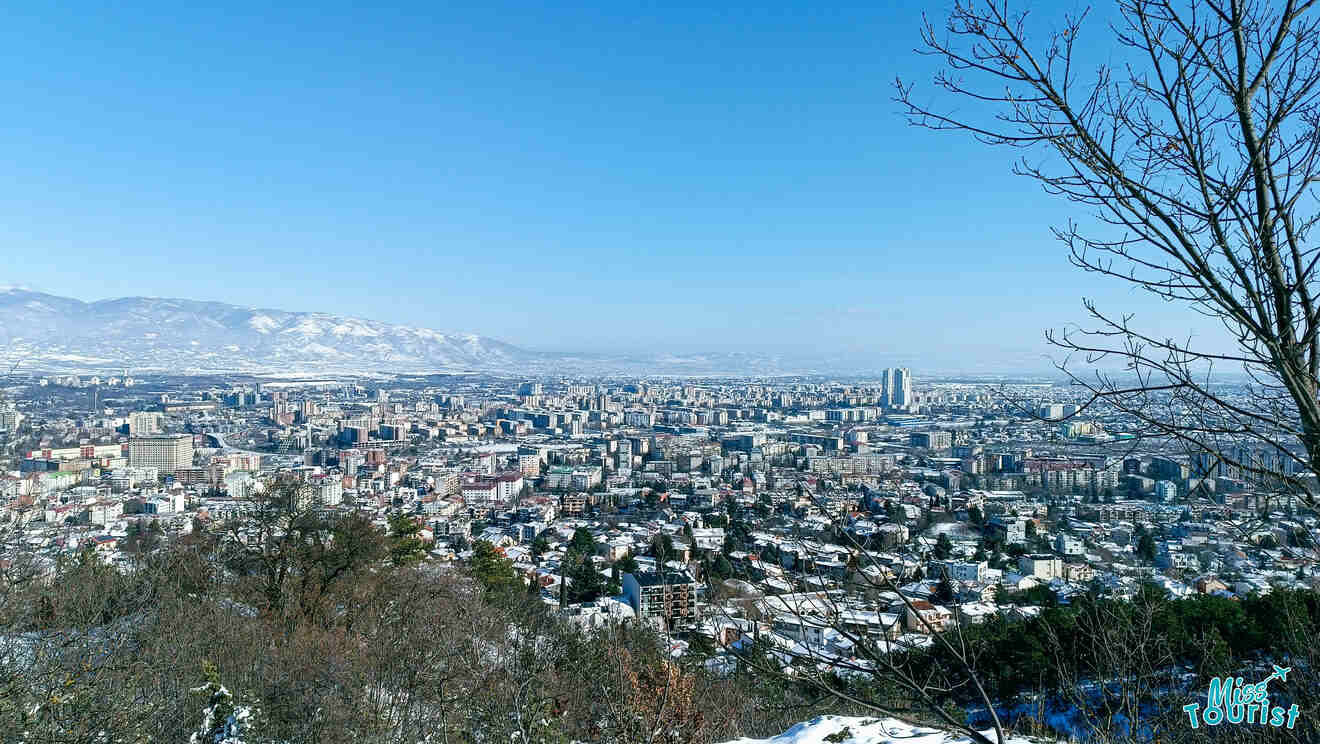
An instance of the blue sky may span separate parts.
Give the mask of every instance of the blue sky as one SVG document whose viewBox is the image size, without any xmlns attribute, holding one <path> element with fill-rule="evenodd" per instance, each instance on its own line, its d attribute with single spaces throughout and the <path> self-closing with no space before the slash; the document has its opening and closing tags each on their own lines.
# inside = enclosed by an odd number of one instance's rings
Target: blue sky
<svg viewBox="0 0 1320 744">
<path fill-rule="evenodd" d="M 87 300 L 126 295 L 178 296 L 298 310 L 323 310 L 436 328 L 471 330 L 538 349 L 730 349 L 878 351 L 993 363 L 1041 357 L 1043 328 L 1082 318 L 1081 295 L 1130 308 L 1170 333 L 1185 333 L 1185 316 L 1070 267 L 1047 227 L 1076 213 L 1008 172 L 1012 154 L 905 125 L 891 99 L 894 77 L 928 79 L 932 62 L 913 54 L 922 9 L 939 15 L 943 2 L 664 5 L 623 3 L 344 4 L 59 3 L 10 9 L 0 29 L 0 144 L 6 177 L 0 181 L 0 237 L 12 257 L 1 279 Z"/>
</svg>

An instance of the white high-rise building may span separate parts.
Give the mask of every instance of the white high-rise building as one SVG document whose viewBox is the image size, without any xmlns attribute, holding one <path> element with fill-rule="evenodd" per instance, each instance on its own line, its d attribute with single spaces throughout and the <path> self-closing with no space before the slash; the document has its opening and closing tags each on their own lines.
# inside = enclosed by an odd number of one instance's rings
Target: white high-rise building
<svg viewBox="0 0 1320 744">
<path fill-rule="evenodd" d="M 488 453 L 480 453 L 477 458 L 475 472 L 485 475 L 494 475 L 496 471 L 496 459 L 494 453 L 486 452 Z"/>
<path fill-rule="evenodd" d="M 890 405 L 894 407 L 905 407 L 911 405 L 912 401 L 911 376 L 910 371 L 906 368 L 894 368 L 892 372 L 892 393 L 890 397 Z"/>
<path fill-rule="evenodd" d="M 319 492 L 320 503 L 324 506 L 337 506 L 343 502 L 343 484 L 341 478 L 332 476 L 325 476 L 314 482 Z"/>
<path fill-rule="evenodd" d="M 164 435 L 136 437 L 129 440 L 129 464 L 134 467 L 153 467 L 162 472 L 168 472 L 191 466 L 193 459 L 193 440 L 190 434 L 170 434 Z"/>
<path fill-rule="evenodd" d="M 129 434 L 134 437 L 154 435 L 160 433 L 160 424 L 161 414 L 156 412 L 135 412 L 130 414 L 129 419 Z"/>
<path fill-rule="evenodd" d="M 915 402 L 913 398 L 911 374 L 907 368 L 891 368 L 883 370 L 881 380 L 881 401 L 885 406 L 897 408 L 906 408 Z"/>
<path fill-rule="evenodd" d="M 1065 405 L 1058 403 L 1047 403 L 1039 405 L 1038 416 L 1043 419 L 1054 421 L 1062 419 L 1065 414 Z"/>
</svg>

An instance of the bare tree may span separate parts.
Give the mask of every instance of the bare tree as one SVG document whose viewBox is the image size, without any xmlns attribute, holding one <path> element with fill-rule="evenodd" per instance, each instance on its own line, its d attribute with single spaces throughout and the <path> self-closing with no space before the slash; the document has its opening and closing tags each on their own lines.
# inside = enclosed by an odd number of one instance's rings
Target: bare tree
<svg viewBox="0 0 1320 744">
<path fill-rule="evenodd" d="M 1065 17 L 1051 30 L 1009 0 L 957 0 L 943 24 L 925 23 L 920 51 L 942 60 L 934 88 L 971 111 L 925 104 L 910 82 L 897 81 L 897 99 L 914 126 L 968 133 L 982 143 L 1026 150 L 1014 172 L 1036 180 L 1050 193 L 1085 207 L 1093 219 L 1087 228 L 1074 221 L 1053 230 L 1077 267 L 1122 281 L 1220 322 L 1232 342 L 1165 337 L 1140 327 L 1131 313 L 1106 311 L 1085 300 L 1090 325 L 1047 333 L 1048 340 L 1069 354 L 1058 366 L 1091 394 L 1089 405 L 1107 405 L 1143 424 L 1146 434 L 1179 443 L 1195 454 L 1201 475 L 1228 470 L 1287 489 L 1315 507 L 1308 485 L 1320 468 L 1320 316 L 1315 278 L 1320 252 L 1308 239 L 1317 214 L 1313 185 L 1320 177 L 1320 29 L 1312 0 L 1116 0 L 1112 23 L 1101 31 L 1109 58 L 1092 65 L 1083 59 L 1081 39 L 1099 24 L 1085 12 Z M 1245 395 L 1222 384 L 1224 372 L 1244 375 Z"/>
<path fill-rule="evenodd" d="M 293 478 L 275 478 L 266 483 L 263 490 L 249 501 L 245 512 L 226 521 L 222 552 L 231 568 L 250 580 L 266 611 L 276 616 L 297 614 L 307 619 L 325 620 L 328 595 L 335 584 L 355 572 L 364 570 L 384 555 L 383 534 L 366 517 L 353 513 L 342 513 L 327 509 L 307 485 Z"/>
</svg>

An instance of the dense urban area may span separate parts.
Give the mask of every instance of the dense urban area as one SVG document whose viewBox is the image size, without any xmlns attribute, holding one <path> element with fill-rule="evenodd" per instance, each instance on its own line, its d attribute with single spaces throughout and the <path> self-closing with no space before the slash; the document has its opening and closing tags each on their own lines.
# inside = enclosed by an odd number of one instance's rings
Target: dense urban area
<svg viewBox="0 0 1320 744">
<path fill-rule="evenodd" d="M 1314 588 L 1318 575 L 1309 544 L 1316 518 L 1286 493 L 1263 489 L 1224 463 L 1139 434 L 1137 422 L 1090 407 L 1069 387 L 1046 382 L 923 380 L 897 367 L 870 379 L 515 379 L 476 375 L 357 378 L 179 377 L 154 374 L 11 376 L 0 411 L 4 448 L 0 518 L 7 531 L 5 565 L 32 565 L 36 582 L 56 582 L 69 566 L 94 562 L 129 573 L 151 553 L 204 536 L 247 544 L 266 539 L 262 518 L 276 495 L 284 513 L 354 514 L 387 536 L 393 562 L 473 577 L 488 588 L 506 584 L 588 635 L 622 624 L 657 636 L 665 655 L 718 678 L 746 669 L 745 649 L 765 649 L 777 672 L 803 662 L 872 670 L 874 651 L 938 655 L 940 634 L 994 626 L 1014 637 L 1029 636 L 1029 624 L 1078 602 L 1127 602 L 1151 593 L 1164 601 L 1224 601 L 1249 614 L 1264 595 Z M 997 705 L 1023 699 L 1041 680 L 1007 672 L 1031 661 L 1026 657 L 997 661 L 988 673 Z M 1059 701 L 1076 716 L 1094 716 L 1082 701 Z M 1242 451 L 1239 462 L 1262 462 L 1277 454 Z M 976 699 L 951 699 L 977 720 Z M 1181 656 L 1171 648 L 1168 667 L 1178 670 Z"/>
<path fill-rule="evenodd" d="M 1320 11 L 1320 0 L 1119 0 L 1095 3 L 902 0 L 882 3 L 645 3 L 23 4 L 5 15 L 2 230 L 10 274 L 0 286 L 0 744 L 1320 744 Z"/>
</svg>

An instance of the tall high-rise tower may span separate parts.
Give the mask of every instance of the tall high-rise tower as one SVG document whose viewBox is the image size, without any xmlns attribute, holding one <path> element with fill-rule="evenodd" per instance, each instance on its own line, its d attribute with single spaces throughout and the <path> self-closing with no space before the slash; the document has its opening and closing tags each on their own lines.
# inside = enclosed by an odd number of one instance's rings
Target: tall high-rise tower
<svg viewBox="0 0 1320 744">
<path fill-rule="evenodd" d="M 892 392 L 890 396 L 890 405 L 896 407 L 906 407 L 912 403 L 911 381 L 911 374 L 907 368 L 896 368 L 890 371 L 892 376 Z"/>
</svg>

